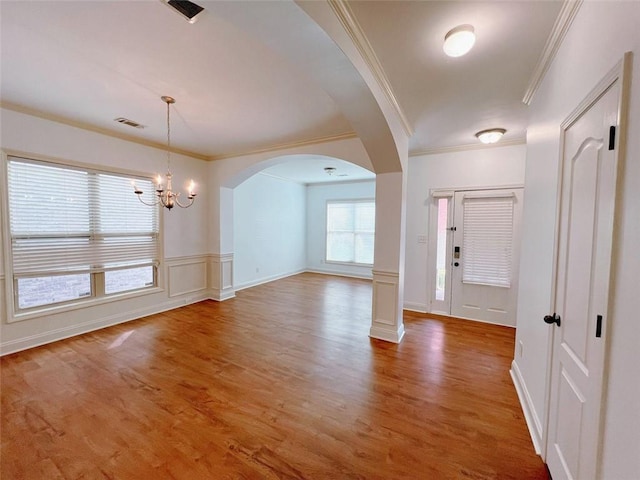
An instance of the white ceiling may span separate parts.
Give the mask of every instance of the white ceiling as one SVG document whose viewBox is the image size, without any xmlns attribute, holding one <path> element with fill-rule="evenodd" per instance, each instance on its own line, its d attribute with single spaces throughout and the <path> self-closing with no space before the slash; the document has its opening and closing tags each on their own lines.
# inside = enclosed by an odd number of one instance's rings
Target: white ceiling
<svg viewBox="0 0 640 480">
<path fill-rule="evenodd" d="M 275 165 L 262 170 L 262 173 L 276 177 L 285 179 L 302 184 L 311 184 L 341 182 L 349 182 L 371 180 L 375 180 L 375 174 L 368 170 L 352 163 L 338 159 L 324 156 L 314 155 L 293 155 L 287 157 L 287 161 Z M 332 167 L 337 169 L 330 175 L 323 170 L 327 167 Z"/>
<path fill-rule="evenodd" d="M 298 7 L 290 2 L 245 2 L 197 1 L 206 9 L 193 26 L 160 1 L 1 1 L 0 8 L 2 55 L 0 99 L 5 107 L 36 112 L 45 116 L 163 144 L 166 138 L 165 107 L 159 96 L 170 95 L 178 100 L 172 113 L 172 145 L 203 157 L 216 157 L 290 143 L 348 134 L 354 131 L 338 105 L 300 65 L 290 62 L 275 44 L 259 40 L 284 28 L 307 40 L 317 34 L 307 17 L 282 14 Z M 507 128 L 506 140 L 525 138 L 527 108 L 521 101 L 535 66 L 562 4 L 556 1 L 354 1 L 349 4 L 382 65 L 400 105 L 415 131 L 409 143 L 412 153 L 475 143 L 474 132 L 491 127 Z M 478 40 L 469 55 L 456 59 L 445 57 L 441 47 L 445 32 L 462 22 L 475 25 Z M 142 131 L 113 122 L 115 117 L 125 117 L 147 126 Z M 253 16 L 251 29 L 237 19 L 241 8 Z M 334 77 L 346 69 L 336 63 Z M 256 24 L 263 21 L 264 26 L 258 35 Z"/>
</svg>

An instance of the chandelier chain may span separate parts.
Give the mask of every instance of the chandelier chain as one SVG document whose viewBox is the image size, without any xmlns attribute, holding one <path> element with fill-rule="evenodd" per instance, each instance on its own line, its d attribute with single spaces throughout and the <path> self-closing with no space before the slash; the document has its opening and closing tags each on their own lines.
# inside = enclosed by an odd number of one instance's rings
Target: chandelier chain
<svg viewBox="0 0 640 480">
<path fill-rule="evenodd" d="M 167 162 L 167 172 L 170 172 L 171 146 L 170 123 L 170 102 L 168 101 L 166 102 L 167 108 Z"/>
</svg>

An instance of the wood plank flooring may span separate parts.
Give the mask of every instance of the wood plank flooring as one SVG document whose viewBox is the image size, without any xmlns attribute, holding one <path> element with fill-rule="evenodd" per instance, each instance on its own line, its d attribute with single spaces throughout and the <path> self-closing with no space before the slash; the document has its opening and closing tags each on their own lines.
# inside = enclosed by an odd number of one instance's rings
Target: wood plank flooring
<svg viewBox="0 0 640 480">
<path fill-rule="evenodd" d="M 238 292 L 237 298 L 221 303 L 208 301 L 1 358 L 1 452 L 0 475 L 3 480 L 30 479 L 548 479 L 546 468 L 535 454 L 508 371 L 514 348 L 514 331 L 509 328 L 405 312 L 406 337 L 400 346 L 370 339 L 371 282 L 307 273 Z"/>
</svg>

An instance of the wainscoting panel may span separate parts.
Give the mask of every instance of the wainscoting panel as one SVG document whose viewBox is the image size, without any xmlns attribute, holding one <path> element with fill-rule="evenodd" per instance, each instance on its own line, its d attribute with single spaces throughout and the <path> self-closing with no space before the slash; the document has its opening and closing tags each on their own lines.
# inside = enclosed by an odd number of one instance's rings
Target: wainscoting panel
<svg viewBox="0 0 640 480">
<path fill-rule="evenodd" d="M 169 297 L 173 297 L 192 293 L 205 291 L 207 288 L 207 263 L 206 258 L 200 257 L 195 258 L 190 257 L 186 258 L 172 259 L 167 261 Z"/>
<path fill-rule="evenodd" d="M 396 272 L 379 271 L 373 270 L 373 288 L 372 323 L 370 331 L 371 337 L 395 343 L 399 343 L 404 335 L 404 326 L 402 322 L 401 313 L 398 296 L 399 282 L 399 274 Z"/>
<path fill-rule="evenodd" d="M 209 254 L 211 298 L 218 301 L 222 301 L 235 297 L 233 278 L 233 253 L 226 254 Z"/>
</svg>

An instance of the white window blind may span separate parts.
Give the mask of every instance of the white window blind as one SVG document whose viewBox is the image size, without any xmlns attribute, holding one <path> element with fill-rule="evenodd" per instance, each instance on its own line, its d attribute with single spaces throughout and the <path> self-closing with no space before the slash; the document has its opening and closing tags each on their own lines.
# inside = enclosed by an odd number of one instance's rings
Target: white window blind
<svg viewBox="0 0 640 480">
<path fill-rule="evenodd" d="M 332 262 L 354 263 L 369 265 L 373 264 L 374 254 L 375 219 L 375 203 L 371 201 L 336 201 L 327 203 L 327 241 L 326 260 Z"/>
<path fill-rule="evenodd" d="M 14 278 L 29 277 L 43 277 L 68 273 L 87 273 L 102 272 L 129 266 L 157 265 L 159 258 L 158 240 L 159 222 L 158 209 L 142 205 L 131 192 L 130 177 L 10 157 L 8 167 L 9 216 Z M 146 201 L 153 201 L 154 186 L 150 180 L 136 179 L 137 185 L 150 196 Z"/>
<path fill-rule="evenodd" d="M 512 250 L 513 234 L 513 218 L 514 196 L 504 197 L 477 197 L 463 198 L 463 227 L 464 231 L 463 242 L 463 282 L 495 286 L 510 287 L 511 283 Z"/>
</svg>

